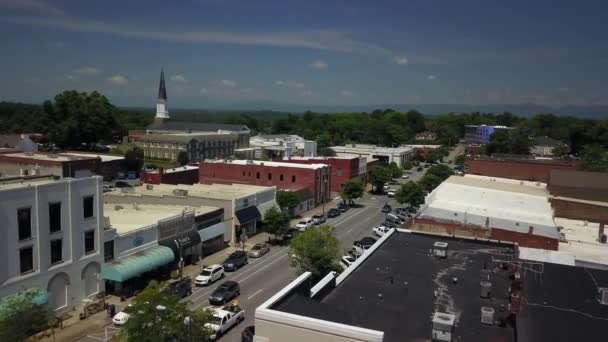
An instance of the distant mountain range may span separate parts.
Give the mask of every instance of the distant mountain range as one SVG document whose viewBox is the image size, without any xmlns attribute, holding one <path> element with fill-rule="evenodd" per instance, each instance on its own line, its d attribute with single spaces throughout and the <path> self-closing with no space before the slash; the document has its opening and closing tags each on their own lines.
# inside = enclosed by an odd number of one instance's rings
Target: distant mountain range
<svg viewBox="0 0 608 342">
<path fill-rule="evenodd" d="M 433 115 L 449 113 L 464 113 L 477 112 L 496 113 L 509 112 L 519 116 L 530 117 L 537 114 L 550 113 L 561 116 L 572 116 L 593 119 L 608 119 L 608 105 L 584 106 L 568 105 L 557 107 L 551 107 L 529 103 L 525 104 L 500 104 L 478 105 L 450 104 L 385 104 L 340 106 L 336 105 L 312 105 L 294 104 L 271 101 L 256 101 L 242 103 L 209 105 L 204 108 L 169 108 L 174 113 L 200 113 L 204 114 L 223 111 L 267 111 L 289 113 L 302 113 L 309 110 L 318 113 L 363 112 L 370 112 L 376 109 L 384 109 L 389 108 L 400 111 L 416 110 L 427 115 Z M 144 110 L 154 111 L 154 108 Z"/>
</svg>

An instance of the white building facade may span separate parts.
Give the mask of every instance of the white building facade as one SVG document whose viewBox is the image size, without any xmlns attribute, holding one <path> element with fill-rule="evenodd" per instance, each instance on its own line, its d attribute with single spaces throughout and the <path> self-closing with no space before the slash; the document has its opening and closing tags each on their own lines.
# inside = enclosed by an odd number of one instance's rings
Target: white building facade
<svg viewBox="0 0 608 342">
<path fill-rule="evenodd" d="M 48 306 L 58 314 L 68 311 L 81 304 L 82 300 L 104 291 L 103 283 L 100 276 L 103 259 L 103 246 L 102 177 L 95 177 L 75 179 L 66 178 L 56 181 L 48 179 L 29 180 L 18 183 L 0 183 L 0 220 L 5 228 L 0 231 L 0 257 L 3 261 L 0 265 L 0 297 L 9 296 L 28 289 L 40 290 L 48 296 Z"/>
</svg>

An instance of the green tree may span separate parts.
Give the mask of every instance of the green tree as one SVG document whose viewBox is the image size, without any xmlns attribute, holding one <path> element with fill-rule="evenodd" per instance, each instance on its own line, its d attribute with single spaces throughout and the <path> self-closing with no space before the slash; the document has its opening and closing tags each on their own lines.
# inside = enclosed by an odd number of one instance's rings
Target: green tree
<svg viewBox="0 0 608 342">
<path fill-rule="evenodd" d="M 391 176 L 391 178 L 399 178 L 403 175 L 403 171 L 395 162 L 391 162 L 388 166 L 389 171 Z"/>
<path fill-rule="evenodd" d="M 428 163 L 433 163 L 441 160 L 443 156 L 441 152 L 437 150 L 433 150 L 428 152 L 425 158 L 425 161 Z"/>
<path fill-rule="evenodd" d="M 442 181 L 454 174 L 454 172 L 451 167 L 448 166 L 443 164 L 438 164 L 440 165 L 435 165 L 428 169 L 426 173 L 427 175 L 431 174 L 437 176 Z"/>
<path fill-rule="evenodd" d="M 414 181 L 409 181 L 398 189 L 395 195 L 395 199 L 401 204 L 405 203 L 409 203 L 411 205 L 420 205 L 424 203 L 426 194 L 422 186 Z"/>
<path fill-rule="evenodd" d="M 336 152 L 332 149 L 328 147 L 324 147 L 319 150 L 319 155 L 321 156 L 328 157 L 332 157 L 336 156 Z"/>
<path fill-rule="evenodd" d="M 138 147 L 134 147 L 126 152 L 124 162 L 127 170 L 135 171 L 139 171 L 142 169 L 144 162 L 144 151 Z"/>
<path fill-rule="evenodd" d="M 414 164 L 410 161 L 405 161 L 403 164 L 403 169 L 405 170 L 409 170 L 413 168 Z"/>
<path fill-rule="evenodd" d="M 160 292 L 160 285 L 154 281 L 136 297 L 130 309 L 137 314 L 131 316 L 117 337 L 117 341 L 142 341 L 146 342 L 193 341 L 206 340 L 210 335 L 210 330 L 204 326 L 210 321 L 211 315 L 209 311 L 201 311 L 195 312 L 189 309 L 186 302 L 181 302 L 176 296 L 166 296 Z"/>
<path fill-rule="evenodd" d="M 588 145 L 584 147 L 581 153 L 582 159 L 578 166 L 579 170 L 585 171 L 600 172 L 608 172 L 608 153 L 604 147 L 597 145 Z"/>
<path fill-rule="evenodd" d="M 455 159 L 455 162 L 453 162 L 457 165 L 464 165 L 466 158 L 466 157 L 463 153 L 462 155 L 458 155 Z"/>
<path fill-rule="evenodd" d="M 337 271 L 340 269 L 339 262 L 341 254 L 340 244 L 335 234 L 334 227 L 325 224 L 324 225 L 312 227 L 297 235 L 292 241 L 290 245 L 290 262 L 292 266 L 297 268 L 299 273 L 307 272 L 311 272 L 314 279 L 319 279 L 323 277 L 331 271 Z"/>
<path fill-rule="evenodd" d="M 177 162 L 182 166 L 188 164 L 189 160 L 188 156 L 186 151 L 180 151 L 177 156 Z"/>
<path fill-rule="evenodd" d="M 372 166 L 368 171 L 368 175 L 370 183 L 374 186 L 375 190 L 378 192 L 382 191 L 384 184 L 388 183 L 391 179 L 391 173 L 387 167 L 377 166 Z"/>
<path fill-rule="evenodd" d="M 30 336 L 39 332 L 47 328 L 49 324 L 52 324 L 52 316 L 50 310 L 45 306 L 35 304 L 36 298 L 40 294 L 35 289 L 26 290 L 14 295 L 5 297 L 0 300 L 0 341 L 14 341 L 18 342 L 22 341 L 31 340 Z"/>
<path fill-rule="evenodd" d="M 560 157 L 564 156 L 568 154 L 570 150 L 568 146 L 566 145 L 559 145 L 561 146 L 557 146 L 552 149 L 552 155 L 555 157 Z"/>
<path fill-rule="evenodd" d="M 266 211 L 263 220 L 263 226 L 265 231 L 270 234 L 274 235 L 275 237 L 284 234 L 289 228 L 289 224 L 290 220 L 288 215 L 277 208 L 273 207 Z"/>
<path fill-rule="evenodd" d="M 443 180 L 437 176 L 433 174 L 427 174 L 419 181 L 419 185 L 427 192 L 431 192 L 434 189 L 440 184 L 441 184 Z"/>
<path fill-rule="evenodd" d="M 341 197 L 346 201 L 349 201 L 351 205 L 355 199 L 362 197 L 365 190 L 363 184 L 360 179 L 350 179 L 343 183 L 343 188 L 341 193 Z"/>
<path fill-rule="evenodd" d="M 296 193 L 291 191 L 277 191 L 276 196 L 276 201 L 280 208 L 287 208 L 291 210 L 292 209 L 296 208 L 300 203 L 300 201 Z"/>
<path fill-rule="evenodd" d="M 62 147 L 72 148 L 87 144 L 96 143 L 103 139 L 110 139 L 116 133 L 119 127 L 115 119 L 117 109 L 108 101 L 106 97 L 95 91 L 91 93 L 72 91 L 65 91 L 55 97 L 52 103 L 46 102 L 44 108 L 49 125 L 49 134 L 53 142 Z"/>
</svg>

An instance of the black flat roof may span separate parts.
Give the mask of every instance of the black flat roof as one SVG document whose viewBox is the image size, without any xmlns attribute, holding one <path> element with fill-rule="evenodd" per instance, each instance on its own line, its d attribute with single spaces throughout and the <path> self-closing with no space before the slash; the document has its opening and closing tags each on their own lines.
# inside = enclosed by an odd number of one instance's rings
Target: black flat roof
<svg viewBox="0 0 608 342">
<path fill-rule="evenodd" d="M 487 306 L 495 308 L 495 319 L 507 316 L 506 306 L 510 282 L 508 270 L 492 269 L 492 258 L 512 260 L 513 250 L 508 246 L 411 233 L 395 233 L 389 238 L 343 282 L 319 300 L 310 298 L 299 291 L 293 291 L 270 308 L 276 310 L 385 332 L 384 341 L 430 341 L 432 329 L 432 315 L 437 311 L 456 314 L 454 341 L 488 341 L 499 342 L 514 341 L 514 331 L 510 324 L 503 327 L 481 324 L 481 307 Z M 448 257 L 442 260 L 430 255 L 430 251 L 436 241 L 448 242 Z M 480 299 L 481 288 L 480 281 L 487 280 L 487 269 L 491 271 L 490 279 L 494 295 L 492 299 Z M 452 283 L 453 276 L 458 278 L 457 284 Z"/>
<path fill-rule="evenodd" d="M 521 310 L 517 318 L 518 341 L 522 342 L 545 341 L 559 342 L 584 341 L 608 341 L 608 305 L 601 304 L 597 297 L 598 287 L 608 287 L 608 271 L 602 270 L 545 263 L 542 273 L 523 272 L 522 277 L 524 284 L 524 290 Z"/>
</svg>

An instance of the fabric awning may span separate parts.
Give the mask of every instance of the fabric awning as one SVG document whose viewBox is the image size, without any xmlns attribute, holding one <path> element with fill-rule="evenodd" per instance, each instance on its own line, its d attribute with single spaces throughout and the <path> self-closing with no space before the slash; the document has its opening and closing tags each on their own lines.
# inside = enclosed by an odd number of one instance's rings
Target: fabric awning
<svg viewBox="0 0 608 342">
<path fill-rule="evenodd" d="M 198 231 L 194 230 L 190 230 L 179 237 L 176 237 L 159 241 L 159 245 L 164 246 L 169 248 L 173 251 L 175 256 L 179 256 L 180 246 L 181 244 L 181 248 L 186 248 L 194 246 L 198 244 L 202 241 Z"/>
<path fill-rule="evenodd" d="M 256 206 L 252 206 L 236 211 L 235 215 L 240 225 L 256 220 L 260 220 L 261 219 L 261 215 L 259 211 Z"/>
<path fill-rule="evenodd" d="M 163 246 L 155 246 L 134 254 L 106 264 L 102 268 L 102 279 L 118 282 L 123 282 L 147 272 L 168 264 L 175 260 L 175 255 L 171 248 Z"/>
<path fill-rule="evenodd" d="M 23 290 L 11 295 L 4 297 L 0 299 L 0 318 L 4 317 L 11 314 L 13 309 L 11 303 L 17 302 L 20 303 L 24 300 L 31 301 L 32 306 L 35 305 L 46 305 L 48 302 L 48 294 L 47 290 L 39 288 L 31 288 L 29 289 Z"/>
</svg>

